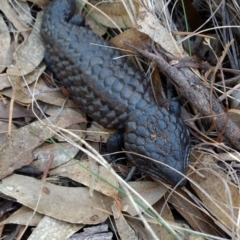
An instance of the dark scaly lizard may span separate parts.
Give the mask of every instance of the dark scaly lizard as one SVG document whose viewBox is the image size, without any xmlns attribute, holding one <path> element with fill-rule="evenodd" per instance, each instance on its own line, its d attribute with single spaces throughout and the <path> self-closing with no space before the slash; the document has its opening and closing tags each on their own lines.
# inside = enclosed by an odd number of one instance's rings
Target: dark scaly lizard
<svg viewBox="0 0 240 240">
<path fill-rule="evenodd" d="M 115 129 L 123 133 L 124 139 L 124 150 L 134 152 L 155 159 L 154 161 L 132 154 L 127 153 L 128 159 L 137 167 L 142 171 L 154 177 L 172 185 L 183 186 L 186 182 L 185 176 L 188 165 L 188 159 L 190 151 L 190 139 L 189 132 L 179 115 L 155 104 L 151 99 L 150 89 L 144 75 L 126 58 L 121 56 L 121 52 L 113 48 L 109 48 L 110 44 L 102 38 L 94 33 L 85 25 L 84 18 L 80 15 L 74 15 L 75 7 L 75 0 L 53 0 L 47 7 L 43 19 L 41 29 L 41 35 L 46 48 L 45 57 L 45 61 L 49 69 L 53 72 L 55 76 L 68 91 L 71 97 L 86 113 L 90 117 L 104 127 L 111 129 Z"/>
</svg>

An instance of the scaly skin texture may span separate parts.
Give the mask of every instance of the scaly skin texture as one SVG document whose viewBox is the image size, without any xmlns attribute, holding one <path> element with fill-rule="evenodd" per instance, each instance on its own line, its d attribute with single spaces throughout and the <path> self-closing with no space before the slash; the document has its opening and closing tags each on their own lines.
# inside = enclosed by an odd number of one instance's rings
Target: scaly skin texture
<svg viewBox="0 0 240 240">
<path fill-rule="evenodd" d="M 83 17 L 79 15 L 74 16 L 75 0 L 53 0 L 48 6 L 43 17 L 41 31 L 41 35 L 46 47 L 45 60 L 46 64 L 60 82 L 69 92 L 71 97 L 86 113 L 89 116 L 103 126 L 110 129 L 115 129 L 124 133 L 124 150 L 132 152 L 127 154 L 129 160 L 141 170 L 154 177 L 173 185 L 183 186 L 186 181 L 184 178 L 188 165 L 188 158 L 190 150 L 190 140 L 189 133 L 184 123 L 177 115 L 158 106 L 151 101 L 150 89 L 146 80 L 141 72 L 135 68 L 129 60 L 125 57 L 121 57 L 121 52 L 115 49 L 106 41 L 85 26 Z M 154 161 L 150 160 L 135 154 L 140 154 L 156 160 Z"/>
</svg>

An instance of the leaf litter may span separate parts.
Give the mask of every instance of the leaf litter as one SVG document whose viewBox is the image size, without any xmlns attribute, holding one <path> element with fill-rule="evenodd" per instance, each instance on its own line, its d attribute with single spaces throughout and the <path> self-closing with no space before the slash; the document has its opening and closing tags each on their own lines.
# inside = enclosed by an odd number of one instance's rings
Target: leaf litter
<svg viewBox="0 0 240 240">
<path fill-rule="evenodd" d="M 0 188 L 0 192 L 12 198 L 16 199 L 16 201 L 42 214 L 61 220 L 72 223 L 97 224 L 106 220 L 109 214 L 107 213 L 112 202 L 111 198 L 95 191 L 93 193 L 93 197 L 89 197 L 89 190 L 84 187 L 69 187 L 59 186 L 29 177 L 16 174 L 13 174 L 7 178 L 3 179 Z"/>
<path fill-rule="evenodd" d="M 3 178 L 14 172 L 14 170 L 18 169 L 26 165 L 29 165 L 33 160 L 33 155 L 32 151 L 37 147 L 42 144 L 48 139 L 54 136 L 54 132 L 51 128 L 51 121 L 59 127 L 66 127 L 74 123 L 79 122 L 79 119 L 81 119 L 81 116 L 75 114 L 75 116 L 71 118 L 68 118 L 69 114 L 71 114 L 72 109 L 64 109 L 58 117 L 52 117 L 39 121 L 34 122 L 21 128 L 10 136 L 7 142 L 1 147 L 0 156 L 1 162 L 1 166 L 0 177 Z"/>
<path fill-rule="evenodd" d="M 4 198 L 9 198 L 22 204 L 21 208 L 0 223 L 3 225 L 9 223 L 36 227 L 29 239 L 50 239 L 56 235 L 58 239 L 66 239 L 86 225 L 105 223 L 108 218 L 115 222 L 118 234 L 124 239 L 134 239 L 134 230 L 144 239 L 174 239 L 182 237 L 194 239 L 207 236 L 218 239 L 235 238 L 239 235 L 238 223 L 239 205 L 239 178 L 235 170 L 239 160 L 239 152 L 224 153 L 226 147 L 225 142 L 221 142 L 221 146 L 206 143 L 208 138 L 214 139 L 214 128 L 208 136 L 203 131 L 204 128 L 200 119 L 190 123 L 194 139 L 194 150 L 191 155 L 191 166 L 188 173 L 189 184 L 180 190 L 173 189 L 148 179 L 140 181 L 129 182 L 128 185 L 137 191 L 160 215 L 170 225 L 173 232 L 165 224 L 159 225 L 159 218 L 154 217 L 145 204 L 135 193 L 131 196 L 140 204 L 145 205 L 140 211 L 146 214 L 141 216 L 122 187 L 121 180 L 107 168 L 98 164 L 92 157 L 80 153 L 79 146 L 85 146 L 72 135 L 76 135 L 89 141 L 95 150 L 100 151 L 98 143 L 105 143 L 110 132 L 94 125 L 86 126 L 87 121 L 86 116 L 77 110 L 75 104 L 64 96 L 60 90 L 49 91 L 54 85 L 45 82 L 46 66 L 42 63 L 44 51 L 39 34 L 42 12 L 38 10 L 35 21 L 31 16 L 31 8 L 24 4 L 19 8 L 13 8 L 8 2 L 0 0 L 0 9 L 5 16 L 0 15 L 1 52 L 0 65 L 0 85 L 1 93 L 6 104 L 1 106 L 1 126 L 0 175 L 2 179 L 0 190 Z M 137 52 L 121 43 L 127 41 L 142 49 L 149 49 L 149 39 L 153 40 L 178 60 L 187 55 L 179 42 L 175 42 L 169 27 L 165 25 L 149 9 L 154 6 L 146 4 L 144 9 L 135 2 L 135 11 L 128 5 L 127 12 L 123 4 L 110 2 L 97 5 L 94 9 L 89 5 L 84 6 L 91 12 L 87 16 L 87 23 L 91 21 L 91 28 L 102 35 L 111 28 L 119 29 L 121 33 L 111 39 L 116 48 L 125 49 L 124 54 L 131 55 Z M 34 167 L 44 172 L 51 157 L 54 161 L 48 170 L 48 178 L 42 180 L 32 177 L 14 174 L 14 171 L 24 166 Z M 158 70 L 153 63 L 145 59 L 144 64 L 153 67 L 152 81 L 162 80 Z M 208 54 L 209 46 L 199 55 L 211 63 L 215 54 Z M 10 129 L 11 136 L 6 136 L 9 129 L 5 122 L 11 112 L 13 120 Z M 239 107 L 236 91 L 233 91 L 235 98 L 231 98 L 231 106 Z M 153 233 L 141 223 L 140 216 L 147 221 Z M 31 1 L 41 7 L 47 4 L 47 1 Z M 155 9 L 159 17 L 162 10 L 156 4 Z M 61 133 L 62 128 L 69 128 L 69 133 Z M 186 108 L 188 116 L 193 116 L 193 112 Z M 217 149 L 225 149 L 219 154 L 213 153 Z M 13 98 L 15 102 L 12 107 L 8 99 Z M 209 73 L 202 75 L 205 82 Z M 226 161 L 230 161 L 236 165 L 229 166 Z M 97 175 L 92 174 L 83 168 L 91 170 Z M 239 111 L 230 110 L 239 116 Z M 221 51 L 216 53 L 220 59 Z M 92 15 L 97 19 L 97 23 L 93 20 Z M 161 84 L 153 87 L 162 88 Z M 234 9 L 228 8 L 231 14 Z M 68 185 L 63 186 L 67 179 Z M 197 49 L 193 42 L 193 49 Z M 238 119 L 235 124 L 240 125 Z M 99 28 L 99 23 L 104 26 Z M 200 138 L 199 132 L 203 132 Z M 53 77 L 48 75 L 49 80 Z M 20 82 L 18 76 L 22 77 Z M 77 161 L 73 160 L 77 156 Z M 34 111 L 29 110 L 33 107 Z"/>
<path fill-rule="evenodd" d="M 53 218 L 46 216 L 45 216 L 39 224 L 37 228 L 34 229 L 34 230 L 28 239 L 29 240 L 33 240 L 37 239 L 41 240 L 48 239 L 68 239 L 72 234 L 81 229 L 84 225 L 80 224 L 74 224 L 68 223 L 64 221 Z"/>
<path fill-rule="evenodd" d="M 0 225 L 9 224 L 15 224 L 26 225 L 29 219 L 31 219 L 32 220 L 28 223 L 29 225 L 30 226 L 37 226 L 44 216 L 43 214 L 37 213 L 33 214 L 33 210 L 27 207 L 23 206 L 16 211 L 8 218 L 0 223 Z"/>
<path fill-rule="evenodd" d="M 0 56 L 1 54 L 0 63 L 0 71 L 2 72 L 8 65 L 9 64 L 8 59 L 8 53 L 10 46 L 10 36 L 8 32 L 8 29 L 6 23 L 5 23 L 2 15 L 0 15 L 0 30 L 1 28 L 0 37 Z"/>
</svg>

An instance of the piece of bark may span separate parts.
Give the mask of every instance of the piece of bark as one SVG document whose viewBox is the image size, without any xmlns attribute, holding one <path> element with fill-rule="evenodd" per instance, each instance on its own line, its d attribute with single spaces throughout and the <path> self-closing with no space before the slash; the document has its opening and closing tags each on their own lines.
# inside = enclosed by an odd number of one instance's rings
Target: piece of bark
<svg viewBox="0 0 240 240">
<path fill-rule="evenodd" d="M 156 55 L 145 50 L 141 50 L 130 44 L 126 42 L 124 42 L 126 45 L 131 47 L 136 50 L 145 57 L 155 62 L 159 68 L 165 75 L 171 79 L 178 88 L 179 92 L 183 96 L 204 116 L 208 117 L 208 119 L 215 123 L 216 129 L 220 134 L 223 132 L 224 137 L 228 140 L 235 149 L 240 150 L 240 129 L 231 119 L 225 111 L 225 110 L 215 96 L 211 93 L 209 89 L 205 87 L 198 77 L 188 68 L 183 68 L 179 69 L 175 67 L 170 65 L 160 54 Z"/>
</svg>

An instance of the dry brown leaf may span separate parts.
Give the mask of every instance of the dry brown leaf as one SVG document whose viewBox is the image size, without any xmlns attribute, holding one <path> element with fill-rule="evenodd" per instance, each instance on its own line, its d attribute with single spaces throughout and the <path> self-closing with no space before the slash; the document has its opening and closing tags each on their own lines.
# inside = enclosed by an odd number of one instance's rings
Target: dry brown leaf
<svg viewBox="0 0 240 240">
<path fill-rule="evenodd" d="M 66 128 L 67 132 L 65 131 L 64 135 L 70 140 L 74 141 L 74 142 L 78 141 L 75 136 L 75 135 L 80 138 L 85 139 L 86 133 L 87 120 L 85 119 L 86 121 L 71 125 L 70 126 Z M 65 142 L 66 140 L 59 136 L 56 136 L 57 141 L 60 142 Z M 83 117 L 85 117 L 84 115 Z"/>
<path fill-rule="evenodd" d="M 0 90 L 3 90 L 4 88 L 11 87 L 11 85 L 8 79 L 8 78 L 7 74 L 0 74 Z"/>
<path fill-rule="evenodd" d="M 98 175 L 99 169 L 99 165 L 92 157 L 88 156 L 87 157 L 87 158 L 90 164 L 89 169 L 95 173 L 97 173 Z M 89 183 L 90 183 L 88 187 L 89 187 L 89 191 L 91 197 L 93 193 L 93 192 L 95 189 L 95 187 L 98 183 L 99 179 L 93 175 L 91 175 L 91 178 Z M 99 143 L 90 143 L 90 146 L 95 150 L 97 151 L 95 152 L 99 152 Z"/>
<path fill-rule="evenodd" d="M 61 240 L 67 239 L 73 234 L 82 228 L 85 225 L 79 224 L 73 224 L 69 223 L 46 216 L 45 216 L 40 223 L 34 230 L 28 239 L 29 240 L 34 240 L 59 239 L 57 240 L 63 239 Z"/>
<path fill-rule="evenodd" d="M 32 103 L 32 100 L 29 94 L 27 89 L 20 86 L 19 86 L 16 91 L 15 94 L 15 102 L 20 103 L 18 104 L 23 105 L 27 106 Z M 12 88 L 8 88 L 6 89 L 5 89 L 1 92 L 3 95 L 8 97 L 11 98 L 13 93 L 13 89 Z M 9 83 L 16 83 L 18 77 L 16 76 L 9 76 L 8 78 Z"/>
<path fill-rule="evenodd" d="M 234 108 L 239 109 L 240 109 L 240 100 L 239 102 L 240 97 L 240 93 L 237 89 L 235 92 L 234 90 L 231 94 L 231 98 L 228 100 L 230 100 L 231 108 L 236 109 Z M 238 87 L 239 89 L 239 84 Z"/>
<path fill-rule="evenodd" d="M 128 50 L 130 51 L 126 51 L 126 54 L 132 54 L 132 52 L 136 52 L 136 51 L 122 43 L 122 41 L 124 41 L 128 42 L 137 47 L 141 49 L 145 49 L 146 46 L 150 43 L 150 39 L 149 36 L 141 32 L 134 28 L 131 28 L 127 30 L 111 39 L 109 42 L 119 49 L 123 49 Z"/>
<path fill-rule="evenodd" d="M 230 109 L 229 112 L 229 116 L 233 122 L 239 126 L 240 128 L 240 110 L 236 109 Z M 240 107 L 240 102 L 239 105 Z"/>
<path fill-rule="evenodd" d="M 38 147 L 33 151 L 34 162 L 31 163 L 31 166 L 35 167 L 39 170 L 43 172 L 51 158 L 53 157 L 53 161 L 49 169 L 53 169 L 57 167 L 62 165 L 71 160 L 71 157 L 68 155 L 72 156 L 73 157 L 78 153 L 79 149 L 71 144 L 67 142 L 68 143 L 58 143 L 57 145 L 53 144 L 45 143 Z"/>
<path fill-rule="evenodd" d="M 12 173 L 13 171 L 31 163 L 33 161 L 33 157 L 32 150 L 54 135 L 53 131 L 50 131 L 46 124 L 50 125 L 49 120 L 57 126 L 64 128 L 74 123 L 78 123 L 81 119 L 81 115 L 75 115 L 70 118 L 69 117 L 72 113 L 71 109 L 63 109 L 63 110 L 57 119 L 55 117 L 51 117 L 47 119 L 45 119 L 41 122 L 37 121 L 30 124 L 24 127 L 21 127 L 16 133 L 12 134 L 8 140 L 5 145 L 3 145 L 0 151 L 0 177 L 1 179 Z"/>
<path fill-rule="evenodd" d="M 224 230 L 229 229 L 229 235 L 233 229 L 237 227 L 238 217 L 240 206 L 240 196 L 239 191 L 237 186 L 228 181 L 228 177 L 216 164 L 213 160 L 211 156 L 204 155 L 201 161 L 201 168 L 199 165 L 197 170 L 190 176 L 198 185 L 191 183 L 191 185 L 194 190 L 203 203 L 203 204 L 218 221 L 215 221 L 216 224 L 224 224 Z"/>
<path fill-rule="evenodd" d="M 175 222 L 173 215 L 168 203 L 167 203 L 165 198 L 161 198 L 157 203 L 153 205 L 153 207 L 161 216 L 165 221 L 170 222 Z M 176 239 L 160 224 L 158 223 L 154 223 L 156 224 L 150 222 L 149 225 L 150 223 L 151 228 L 160 239 L 172 240 Z M 149 234 L 147 231 L 146 232 L 149 236 Z"/>
<path fill-rule="evenodd" d="M 39 6 L 44 6 L 48 4 L 49 2 L 49 0 L 20 0 L 23 2 L 31 2 Z"/>
<path fill-rule="evenodd" d="M 23 87 L 27 85 L 29 86 L 32 83 L 38 80 L 39 79 L 39 75 L 40 77 L 44 72 L 46 68 L 45 62 L 44 64 L 43 62 L 39 64 L 38 67 L 37 67 L 32 71 L 28 74 L 24 75 L 23 78 L 24 81 L 21 82 L 21 86 Z"/>
<path fill-rule="evenodd" d="M 12 4 L 14 5 L 14 9 L 15 9 L 19 17 L 26 25 L 30 25 L 30 27 L 33 23 L 33 19 L 34 20 L 31 14 L 31 10 L 30 5 L 26 2 L 21 2 L 23 1 L 14 2 L 13 0 Z"/>
<path fill-rule="evenodd" d="M 108 138 L 111 134 L 115 133 L 116 131 L 111 130 L 107 129 L 104 128 L 95 122 L 92 122 L 91 126 L 88 129 L 87 127 L 86 140 L 94 142 L 97 142 L 106 143 Z"/>
<path fill-rule="evenodd" d="M 148 240 L 153 239 L 151 234 L 147 231 L 147 228 L 143 225 L 142 221 L 137 219 L 127 218 L 127 221 L 128 223 L 131 227 L 137 234 L 137 235 L 141 236 L 141 239 L 144 240 Z M 149 223 L 150 225 L 152 224 L 150 223 Z M 166 240 L 163 238 L 162 238 L 162 239 Z M 159 225 L 158 223 L 157 225 Z"/>
<path fill-rule="evenodd" d="M 102 25 L 97 23 L 92 17 L 93 16 L 88 15 L 85 19 L 86 21 L 86 25 L 90 26 L 91 30 L 95 33 L 100 36 L 102 36 L 106 33 L 107 29 L 107 27 L 103 26 Z"/>
<path fill-rule="evenodd" d="M 108 228 L 108 224 L 101 224 L 101 225 L 86 227 L 83 228 L 83 231 L 82 231 L 71 236 L 68 240 L 112 240 L 113 238 L 113 232 L 111 232 L 111 228 L 109 231 Z"/>
<path fill-rule="evenodd" d="M 186 224 L 178 224 L 174 217 L 173 216 L 172 210 L 171 210 L 165 197 L 161 198 L 158 202 L 153 205 L 154 210 L 160 214 L 161 218 L 169 224 L 173 226 L 177 226 L 184 229 L 187 228 Z M 172 240 L 176 239 L 176 238 L 172 236 L 164 226 L 157 222 L 152 222 L 155 221 L 151 218 L 146 217 L 146 222 L 147 220 L 149 224 L 151 229 L 156 235 L 160 239 L 168 240 Z M 147 237 L 147 239 L 152 239 L 152 235 L 151 234 L 148 230 L 147 228 L 142 228 L 142 222 L 139 220 L 133 219 L 129 219 L 129 223 L 130 225 L 132 221 L 133 222 L 141 228 L 142 232 L 143 230 L 145 234 Z M 190 235 L 190 236 L 184 231 L 178 231 L 178 234 L 184 239 L 188 239 L 187 236 L 190 239 L 194 239 L 194 235 Z M 199 240 L 201 239 L 203 238 L 199 238 Z"/>
<path fill-rule="evenodd" d="M 136 232 L 136 229 L 133 230 L 131 226 L 128 223 L 122 214 L 120 210 L 119 210 L 117 205 L 115 201 L 112 206 L 112 210 L 115 221 L 116 226 L 121 239 L 128 240 L 138 240 L 139 238 L 141 239 L 145 239 L 147 238 L 143 238 L 140 234 L 139 236 L 139 232 Z"/>
<path fill-rule="evenodd" d="M 184 56 L 188 56 L 180 44 L 177 44 L 173 37 L 169 32 L 160 22 L 153 14 L 142 7 L 140 7 L 139 12 L 137 23 L 138 25 L 137 29 L 141 32 L 145 33 L 146 34 L 157 43 L 165 50 L 170 53 L 177 58 L 180 59 Z"/>
<path fill-rule="evenodd" d="M 68 130 L 64 132 L 64 134 L 67 138 L 68 139 L 74 141 L 78 141 L 74 135 L 78 136 L 80 138 L 85 139 L 86 137 L 86 131 L 88 120 L 87 122 L 86 115 L 81 109 L 77 108 L 72 108 L 72 114 L 75 115 L 75 111 L 77 115 L 81 115 L 81 117 L 79 123 L 70 125 L 65 129 Z M 57 106 L 51 105 L 50 104 L 44 113 L 50 116 L 54 116 L 58 115 L 61 110 L 61 108 Z M 55 138 L 59 143 L 62 142 L 66 142 L 67 140 L 62 138 L 61 136 L 55 136 Z"/>
<path fill-rule="evenodd" d="M 112 187 L 108 184 L 97 178 L 96 178 L 88 172 L 75 162 L 72 161 L 61 166 L 49 172 L 50 175 L 54 175 L 67 177 L 86 186 L 90 187 L 92 184 L 92 179 L 95 178 L 94 186 L 93 186 L 96 191 L 100 192 L 105 195 L 113 197 L 117 195 L 119 191 Z M 107 169 L 102 166 L 98 166 L 98 168 L 96 174 L 98 175 L 117 188 L 119 185 L 117 180 Z M 85 159 L 87 158 L 85 155 L 80 159 L 79 164 L 83 165 L 84 167 L 92 170 L 91 166 L 94 166 L 95 162 L 95 160 L 89 159 Z"/>
<path fill-rule="evenodd" d="M 153 220 L 151 219 L 146 218 L 151 229 L 159 239 L 168 240 L 175 240 L 175 239 L 161 224 L 157 223 L 152 223 Z M 144 239 L 148 240 L 150 239 L 154 239 L 148 229 L 144 227 L 142 221 L 137 219 L 128 219 L 128 222 L 131 227 Z M 164 220 L 166 220 L 165 217 Z"/>
<path fill-rule="evenodd" d="M 158 238 L 156 239 L 171 240 L 175 240 L 176 238 L 164 228 L 164 226 L 157 222 L 154 223 L 152 218 L 145 217 L 146 220 L 150 226 L 151 229 L 155 234 Z M 131 227 L 144 239 L 148 240 L 150 239 L 154 239 L 151 233 L 148 229 L 149 228 L 144 227 L 142 221 L 137 219 L 128 218 L 128 222 Z M 181 240 L 182 239 L 195 239 L 197 238 L 193 238 L 194 234 L 189 236 L 186 232 L 182 231 L 178 231 L 178 235 L 182 236 Z M 177 224 L 174 219 L 173 217 L 172 220 L 173 221 L 169 220 L 167 222 L 172 225 L 177 226 L 184 229 L 185 228 L 184 224 Z M 169 215 L 169 211 L 171 216 L 171 210 L 167 210 L 166 214 L 162 214 L 161 217 L 166 221 L 165 215 Z M 163 198 L 160 205 L 164 205 L 164 199 Z M 198 237 L 197 239 L 201 239 L 203 238 Z"/>
<path fill-rule="evenodd" d="M 175 222 L 168 222 L 168 224 L 172 226 L 174 230 L 174 226 L 178 228 L 179 229 L 174 231 L 178 234 L 178 239 L 182 239 L 197 240 L 204 240 L 206 239 L 202 237 L 197 234 L 198 233 L 193 234 L 189 233 L 188 230 L 192 231 L 191 230 L 188 225 L 187 225 L 183 222 L 182 224 L 181 222 L 183 221 L 179 220 Z M 150 223 L 150 226 L 159 238 L 159 239 L 170 240 L 174 240 L 177 239 L 162 226 L 159 225 L 161 224 L 156 224 Z M 149 237 L 147 238 L 150 239 Z M 178 221 L 179 223 L 177 223 Z M 149 236 L 151 235 L 147 235 Z M 208 239 L 210 239 L 209 237 Z"/>
<path fill-rule="evenodd" d="M 153 89 L 154 92 L 153 92 L 155 99 L 156 97 L 156 103 L 157 101 L 159 105 L 162 106 L 162 100 L 165 99 L 165 96 L 163 84 L 160 74 L 159 70 L 160 69 L 157 68 L 153 69 L 152 75 L 151 77 Z M 181 112 L 182 114 L 182 111 Z"/>
<path fill-rule="evenodd" d="M 0 15 L 0 30 L 1 28 L 0 35 L 0 68 L 0 72 L 1 72 L 10 64 L 8 60 L 8 53 L 10 45 L 10 34 L 7 26 L 4 20 L 2 15 Z M 1 6 L 0 8 L 1 10 Z"/>
<path fill-rule="evenodd" d="M 118 28 L 116 27 L 122 28 L 126 28 L 133 27 L 133 24 L 124 6 L 121 2 L 111 2 L 107 3 L 104 3 L 96 5 L 97 9 L 89 7 L 91 12 L 90 13 L 93 18 L 98 22 L 105 26 L 112 28 Z M 138 3 L 134 2 L 135 9 L 138 11 L 139 6 Z M 100 12 L 101 11 L 106 14 L 109 18 L 108 18 Z"/>
<path fill-rule="evenodd" d="M 177 211 L 181 214 L 188 223 L 195 231 L 202 232 L 209 234 L 217 235 L 220 233 L 217 233 L 213 222 L 209 217 L 201 212 L 195 204 L 185 192 L 181 190 L 177 190 L 172 193 L 170 199 L 169 197 L 168 202 L 172 204 Z"/>
<path fill-rule="evenodd" d="M 10 4 L 10 2 L 5 0 L 0 0 L 0 9 L 4 14 L 9 21 L 14 25 L 16 31 L 22 34 L 25 40 L 28 38 L 29 34 L 28 32 L 29 28 L 23 21 L 22 22 L 18 15 L 15 11 Z"/>
<path fill-rule="evenodd" d="M 41 63 L 38 68 L 34 69 L 31 73 L 25 75 L 23 80 L 21 81 L 20 85 L 24 90 L 24 86 L 26 86 L 26 84 L 30 84 L 37 80 L 39 77 L 44 71 L 46 67 L 44 63 Z M 18 78 L 15 76 L 8 76 L 7 74 L 3 74 L 1 75 L 0 76 L 0 90 L 2 90 L 9 87 L 13 87 L 12 86 L 11 82 L 13 82 Z M 25 90 L 24 92 L 26 92 Z M 11 89 L 10 90 L 11 92 Z"/>
<path fill-rule="evenodd" d="M 50 116 L 54 116 L 58 115 L 61 110 L 62 106 L 50 105 L 48 105 L 48 107 L 45 111 L 46 114 Z M 82 118 L 85 118 L 86 114 L 79 108 L 71 108 L 73 112 L 72 113 L 73 115 L 75 111 L 76 113 L 77 114 L 83 115 L 82 116 Z M 87 121 L 86 122 L 87 124 Z"/>
<path fill-rule="evenodd" d="M 5 144 L 7 142 L 8 138 L 8 131 L 9 123 L 4 121 L 0 121 L 0 146 L 4 146 L 2 145 Z M 13 131 L 17 130 L 17 127 L 15 125 L 11 124 L 11 130 Z M 0 162 L 1 164 L 1 159 Z"/>
<path fill-rule="evenodd" d="M 147 181 L 143 181 L 139 182 L 129 182 L 128 184 L 135 190 L 151 205 L 152 205 L 162 198 L 167 191 L 167 188 L 160 184 L 155 182 Z M 124 211 L 129 213 L 132 216 L 138 215 L 130 200 L 129 197 L 121 195 L 120 193 L 120 200 L 123 207 Z M 139 199 L 133 193 L 133 198 L 138 200 L 139 201 L 144 205 L 146 205 Z"/>
<path fill-rule="evenodd" d="M 62 91 L 50 92 L 48 91 L 49 89 L 48 85 L 47 87 L 46 85 L 42 79 L 40 79 L 34 89 L 32 88 L 30 89 L 33 89 L 34 95 L 36 99 L 41 101 L 47 103 L 58 106 L 62 106 L 64 103 L 64 106 L 69 107 L 77 107 L 76 102 L 75 104 L 72 100 L 68 99 L 67 103 L 66 101 L 66 97 L 63 95 Z"/>
<path fill-rule="evenodd" d="M 105 211 L 109 211 L 112 204 L 112 199 L 101 194 L 95 191 L 92 197 L 89 196 L 89 189 L 85 187 L 63 187 L 29 177 L 14 174 L 2 180 L 0 187 L 0 190 L 5 196 L 13 198 L 18 202 L 32 209 L 37 208 L 37 212 L 60 220 L 72 223 L 97 224 L 106 220 L 109 216 Z M 39 197 L 40 201 L 38 202 Z"/>
<path fill-rule="evenodd" d="M 30 117 L 34 117 L 35 119 L 35 116 L 31 108 L 27 108 L 22 106 L 18 104 L 14 104 L 12 109 L 12 118 Z M 6 118 L 7 119 L 9 118 L 10 102 L 8 99 L 5 99 L 6 105 L 0 104 L 0 118 L 2 119 Z M 37 109 L 35 109 L 36 114 L 39 115 L 39 110 Z"/>
<path fill-rule="evenodd" d="M 29 73 L 33 71 L 41 62 L 43 60 L 45 47 L 44 46 L 41 40 L 41 38 L 38 29 L 40 29 L 43 12 L 37 14 L 36 22 L 35 23 L 30 35 L 27 40 L 20 44 L 16 51 L 14 55 L 15 65 L 8 68 L 7 73 L 10 75 L 21 76 Z"/>
<path fill-rule="evenodd" d="M 47 87 L 43 80 L 40 78 L 37 84 L 31 84 L 29 87 L 31 91 L 34 95 L 35 99 L 38 100 L 51 104 L 58 106 L 62 106 L 65 102 L 66 98 L 59 89 L 59 91 L 53 91 L 49 92 L 49 87 Z M 32 99 L 27 88 L 26 88 L 21 85 L 21 86 L 16 92 L 15 101 L 20 104 L 23 105 L 27 105 L 31 104 L 33 100 Z M 4 90 L 0 92 L 5 96 L 11 98 L 12 94 L 12 88 L 8 88 L 10 89 L 4 89 Z M 76 105 L 72 100 L 68 100 L 65 105 L 67 107 L 76 107 Z M 16 78 L 13 78 L 12 82 L 14 82 Z"/>
<path fill-rule="evenodd" d="M 0 223 L 1 226 L 7 224 L 15 224 L 24 225 L 28 224 L 30 226 L 37 226 L 43 217 L 43 215 L 39 213 L 35 212 L 31 209 L 27 207 L 23 206 L 20 208 L 11 215 L 5 220 Z M 28 220 L 32 219 L 31 220 L 31 221 Z"/>
<path fill-rule="evenodd" d="M 153 205 L 153 207 L 161 216 L 165 220 L 169 222 L 174 222 L 174 218 L 171 210 L 168 203 L 166 202 L 166 198 L 161 198 L 160 200 Z"/>
</svg>

